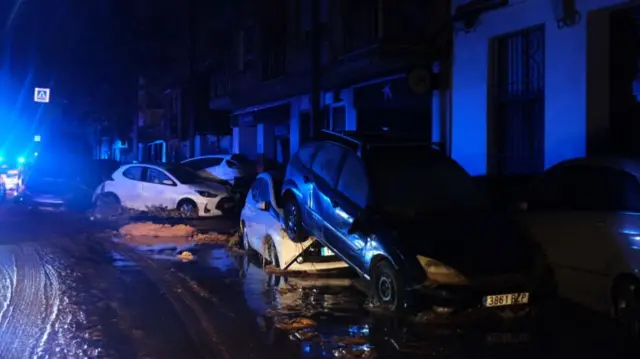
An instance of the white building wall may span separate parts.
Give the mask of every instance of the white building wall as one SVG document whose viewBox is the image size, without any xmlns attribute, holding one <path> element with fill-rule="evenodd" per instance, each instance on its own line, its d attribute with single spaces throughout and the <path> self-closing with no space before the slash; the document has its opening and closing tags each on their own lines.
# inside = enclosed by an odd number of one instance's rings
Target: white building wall
<svg viewBox="0 0 640 359">
<path fill-rule="evenodd" d="M 566 159 L 585 155 L 587 123 L 586 85 L 587 21 L 589 11 L 622 3 L 625 0 L 576 0 L 576 7 L 582 15 L 582 21 L 574 27 L 558 29 L 553 6 L 561 1 L 541 0 L 512 0 L 510 5 L 481 15 L 479 24 L 473 32 L 455 34 L 454 45 L 452 96 L 452 156 L 473 175 L 487 174 L 487 133 L 489 49 L 490 40 L 495 37 L 529 27 L 544 24 L 545 30 L 545 167 Z M 454 9 L 464 0 L 453 0 Z"/>
</svg>

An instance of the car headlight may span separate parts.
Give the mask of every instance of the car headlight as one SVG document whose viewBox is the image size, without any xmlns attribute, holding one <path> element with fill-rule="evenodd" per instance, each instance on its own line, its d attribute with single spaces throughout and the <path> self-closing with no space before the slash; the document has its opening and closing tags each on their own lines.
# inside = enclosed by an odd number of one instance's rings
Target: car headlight
<svg viewBox="0 0 640 359">
<path fill-rule="evenodd" d="M 416 256 L 421 265 L 424 269 L 429 279 L 434 282 L 442 284 L 459 285 L 468 284 L 468 280 L 464 276 L 454 269 L 428 257 L 420 256 Z"/>
<path fill-rule="evenodd" d="M 196 191 L 200 196 L 208 198 L 214 198 L 218 197 L 218 195 L 214 193 L 207 191 Z"/>
</svg>

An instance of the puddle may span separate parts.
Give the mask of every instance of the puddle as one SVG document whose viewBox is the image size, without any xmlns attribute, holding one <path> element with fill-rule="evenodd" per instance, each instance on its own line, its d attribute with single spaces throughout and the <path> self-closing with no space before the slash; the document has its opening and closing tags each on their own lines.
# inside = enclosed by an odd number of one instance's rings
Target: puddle
<svg viewBox="0 0 640 359">
<path fill-rule="evenodd" d="M 193 260 L 184 263 L 172 255 L 170 265 L 188 281 L 190 288 L 218 308 L 232 313 L 234 323 L 245 323 L 229 327 L 229 331 L 238 331 L 240 336 L 249 323 L 259 331 L 262 341 L 275 350 L 285 352 L 294 351 L 292 357 L 307 358 L 415 358 L 428 356 L 436 358 L 533 358 L 542 355 L 549 358 L 565 358 L 568 353 L 584 353 L 590 357 L 599 358 L 598 353 L 610 353 L 610 349 L 600 341 L 595 343 L 595 349 L 585 345 L 589 340 L 564 340 L 568 336 L 576 336 L 587 325 L 572 321 L 544 323 L 544 330 L 540 330 L 533 322 L 503 321 L 480 326 L 471 321 L 460 323 L 455 321 L 443 322 L 416 320 L 416 316 L 401 318 L 387 313 L 369 310 L 366 305 L 366 295 L 357 287 L 358 277 L 348 274 L 292 276 L 266 271 L 257 256 L 234 252 L 222 245 L 202 245 L 189 250 L 193 255 Z M 126 267 L 124 258 L 114 255 L 114 262 Z M 551 331 L 555 334 L 540 335 Z"/>
</svg>

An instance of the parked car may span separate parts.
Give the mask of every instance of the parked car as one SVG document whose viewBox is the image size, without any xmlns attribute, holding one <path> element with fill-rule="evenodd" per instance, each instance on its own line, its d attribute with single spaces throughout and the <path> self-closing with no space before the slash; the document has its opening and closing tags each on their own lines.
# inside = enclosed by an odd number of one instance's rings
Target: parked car
<svg viewBox="0 0 640 359">
<path fill-rule="evenodd" d="M 207 216 L 217 216 L 233 210 L 235 203 L 233 198 L 225 186 L 208 181 L 197 173 L 184 166 L 176 165 L 128 164 L 121 167 L 114 172 L 109 180 L 102 183 L 94 193 L 94 203 L 99 204 L 103 201 L 110 203 L 117 203 L 129 208 L 144 211 L 154 207 L 165 208 L 169 210 L 178 209 L 185 217 Z"/>
<path fill-rule="evenodd" d="M 242 245 L 244 249 L 253 249 L 274 266 L 282 270 L 309 271 L 328 270 L 349 267 L 328 248 L 322 245 L 313 238 L 308 239 L 301 243 L 295 243 L 290 240 L 283 228 L 281 220 L 282 214 L 280 195 L 283 175 L 277 172 L 262 172 L 255 180 L 247 197 L 241 215 L 241 225 Z"/>
<path fill-rule="evenodd" d="M 24 174 L 21 187 L 16 197 L 16 202 L 27 206 L 32 209 L 50 211 L 84 211 L 91 208 L 92 194 L 95 188 L 86 181 L 90 168 L 88 163 L 82 162 L 67 163 L 63 164 L 42 162 L 36 162 Z"/>
<path fill-rule="evenodd" d="M 255 176 L 256 172 L 256 166 L 255 162 L 251 161 L 243 155 L 235 154 L 229 154 L 225 155 L 211 155 L 192 158 L 182 162 L 183 165 L 199 173 L 203 176 L 227 181 L 234 185 L 236 178 L 250 176 Z"/>
<path fill-rule="evenodd" d="M 409 299 L 425 299 L 424 303 L 447 312 L 459 308 L 506 306 L 527 307 L 541 291 L 544 275 L 549 272 L 542 252 L 520 227 L 505 214 L 488 210 L 487 202 L 473 183 L 471 176 L 453 160 L 427 144 L 384 134 L 360 135 L 351 133 L 329 134 L 330 139 L 304 144 L 289 162 L 283 186 L 284 225 L 288 234 L 295 242 L 313 235 L 372 283 L 374 296 L 380 304 L 391 309 L 401 309 Z"/>
<path fill-rule="evenodd" d="M 610 313 L 619 321 L 627 325 L 636 335 L 640 335 L 640 222 L 640 161 L 617 158 L 580 158 L 566 161 L 553 166 L 535 181 L 521 206 L 525 212 L 521 217 L 546 251 L 554 272 L 560 296 L 601 312 Z"/>
</svg>

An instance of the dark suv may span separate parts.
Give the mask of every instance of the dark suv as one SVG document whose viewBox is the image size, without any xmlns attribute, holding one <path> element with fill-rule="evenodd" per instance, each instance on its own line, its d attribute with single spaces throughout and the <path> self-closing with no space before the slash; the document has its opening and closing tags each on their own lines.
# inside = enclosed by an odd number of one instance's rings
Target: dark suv
<svg viewBox="0 0 640 359">
<path fill-rule="evenodd" d="M 324 133 L 328 139 L 304 144 L 289 162 L 283 186 L 284 227 L 293 241 L 302 241 L 312 235 L 339 255 L 365 278 L 371 281 L 378 302 L 394 310 L 404 306 L 411 293 L 427 294 L 433 307 L 513 306 L 526 307 L 534 295 L 534 287 L 547 267 L 539 250 L 508 216 L 491 211 L 468 173 L 453 160 L 426 143 L 415 142 L 385 134 L 367 135 Z"/>
</svg>

